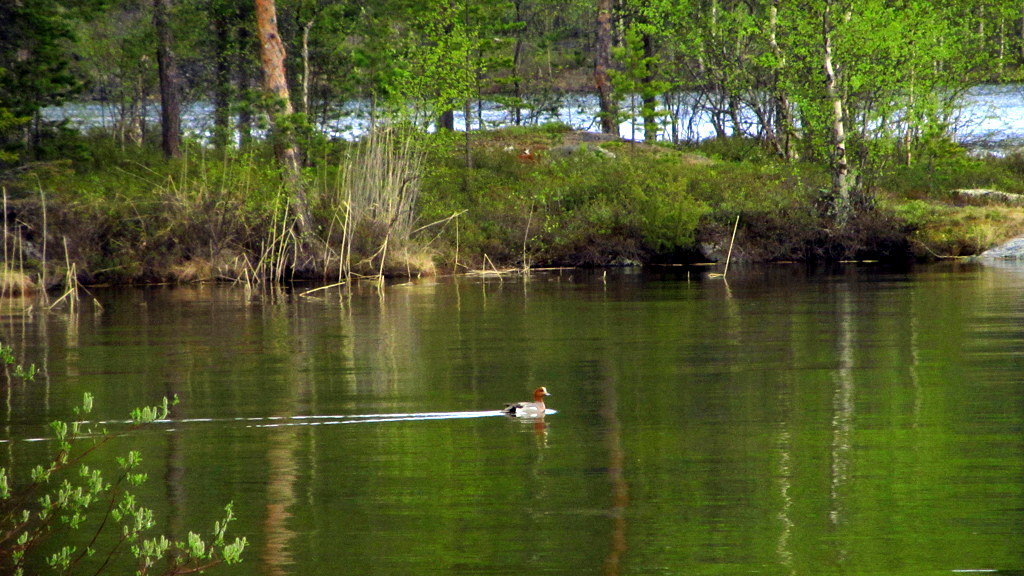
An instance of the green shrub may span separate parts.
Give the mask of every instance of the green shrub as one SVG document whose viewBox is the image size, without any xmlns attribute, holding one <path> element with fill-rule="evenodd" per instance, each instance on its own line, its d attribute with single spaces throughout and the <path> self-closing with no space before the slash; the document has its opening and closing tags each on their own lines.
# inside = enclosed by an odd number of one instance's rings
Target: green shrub
<svg viewBox="0 0 1024 576">
<path fill-rule="evenodd" d="M 230 503 L 208 539 L 190 531 L 187 540 L 176 541 L 150 533 L 157 526 L 153 512 L 138 501 L 135 493 L 148 477 L 141 469 L 141 455 L 134 451 L 114 459 L 117 470 L 111 481 L 95 463 L 98 449 L 121 434 L 90 430 L 86 420 L 93 407 L 92 395 L 85 394 L 82 405 L 76 409 L 73 420 L 51 422 L 55 450 L 48 460 L 36 465 L 21 464 L 11 470 L 0 466 L 0 531 L 5 535 L 0 541 L 0 572 L 17 576 L 27 573 L 121 573 L 125 567 L 119 558 L 127 551 L 139 574 L 177 574 L 203 571 L 221 563 L 231 564 L 239 562 L 247 543 L 244 537 L 227 542 L 226 530 L 234 518 Z M 134 430 L 167 416 L 170 402 L 166 398 L 161 405 L 135 409 L 131 415 Z M 12 376 L 7 369 L 15 364 L 11 348 L 0 345 L 0 364 L 10 386 Z M 17 364 L 13 377 L 28 381 L 34 378 L 36 372 L 34 364 L 27 369 Z"/>
<path fill-rule="evenodd" d="M 909 166 L 903 165 L 894 165 L 878 178 L 878 186 L 889 193 L 908 198 L 931 198 L 948 199 L 950 191 L 957 189 L 986 188 L 998 189 L 1005 192 L 1024 193 L 1024 160 L 1017 155 L 1012 155 L 1002 158 L 972 158 L 961 152 L 959 155 L 943 157 L 932 161 L 918 161 Z"/>
<path fill-rule="evenodd" d="M 711 138 L 702 141 L 695 146 L 696 150 L 711 158 L 729 162 L 743 162 L 762 163 L 776 160 L 777 154 L 773 151 L 768 149 L 762 141 L 746 137 L 734 136 L 733 137 Z"/>
</svg>

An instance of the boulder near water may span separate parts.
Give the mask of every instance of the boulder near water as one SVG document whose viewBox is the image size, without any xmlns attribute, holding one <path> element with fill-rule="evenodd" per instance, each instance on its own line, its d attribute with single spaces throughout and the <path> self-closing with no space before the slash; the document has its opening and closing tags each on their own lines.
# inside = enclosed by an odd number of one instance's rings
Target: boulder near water
<svg viewBox="0 0 1024 576">
<path fill-rule="evenodd" d="M 1024 260 L 1024 237 L 1017 237 L 1001 245 L 986 251 L 979 255 L 979 258 L 983 260 Z"/>
</svg>

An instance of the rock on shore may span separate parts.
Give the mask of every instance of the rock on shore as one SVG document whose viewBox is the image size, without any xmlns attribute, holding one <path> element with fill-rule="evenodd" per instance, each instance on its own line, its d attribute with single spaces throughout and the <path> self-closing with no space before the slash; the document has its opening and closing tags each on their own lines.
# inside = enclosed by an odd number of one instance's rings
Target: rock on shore
<svg viewBox="0 0 1024 576">
<path fill-rule="evenodd" d="M 1024 237 L 1017 237 L 1001 245 L 986 251 L 979 255 L 979 258 L 985 260 L 1024 260 Z"/>
</svg>

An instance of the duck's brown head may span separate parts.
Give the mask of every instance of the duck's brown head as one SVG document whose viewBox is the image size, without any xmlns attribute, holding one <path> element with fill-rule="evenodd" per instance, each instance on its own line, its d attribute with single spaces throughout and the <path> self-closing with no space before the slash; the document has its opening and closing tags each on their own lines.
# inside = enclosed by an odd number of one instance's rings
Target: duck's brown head
<svg viewBox="0 0 1024 576">
<path fill-rule="evenodd" d="M 550 396 L 550 394 L 545 387 L 538 387 L 534 392 L 534 401 L 538 402 L 542 402 L 544 396 Z"/>
</svg>

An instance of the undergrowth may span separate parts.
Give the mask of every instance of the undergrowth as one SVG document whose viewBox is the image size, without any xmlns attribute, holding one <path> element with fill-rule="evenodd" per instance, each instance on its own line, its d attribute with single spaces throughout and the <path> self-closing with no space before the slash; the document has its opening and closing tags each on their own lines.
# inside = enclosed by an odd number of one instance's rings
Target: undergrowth
<svg viewBox="0 0 1024 576">
<path fill-rule="evenodd" d="M 287 189 L 269 148 L 215 152 L 192 142 L 181 159 L 166 161 L 152 148 L 115 146 L 109 138 L 93 135 L 83 159 L 40 164 L 5 182 L 11 197 L 8 217 L 19 224 L 30 271 L 42 268 L 38 255 L 45 215 L 51 247 L 67 242 L 69 257 L 84 280 L 113 282 L 224 279 L 251 282 L 292 278 L 297 270 L 322 280 L 349 278 L 353 275 L 410 275 L 488 266 L 599 265 L 720 259 L 737 215 L 740 219 L 735 258 L 755 261 L 919 257 L 973 254 L 1024 230 L 1022 210 L 1005 206 L 959 206 L 952 192 L 959 188 L 993 188 L 1012 193 L 1024 192 L 1024 156 L 977 159 L 953 147 L 906 167 L 895 159 L 878 163 L 879 171 L 865 180 L 871 187 L 857 216 L 840 226 L 830 217 L 827 170 L 813 162 L 782 163 L 756 142 L 738 139 L 713 140 L 684 150 L 618 141 L 553 125 L 472 133 L 467 146 L 465 134 L 419 134 L 392 127 L 392 135 L 360 143 L 324 142 L 308 157 L 302 180 L 314 216 L 311 237 L 298 237 Z"/>
</svg>

